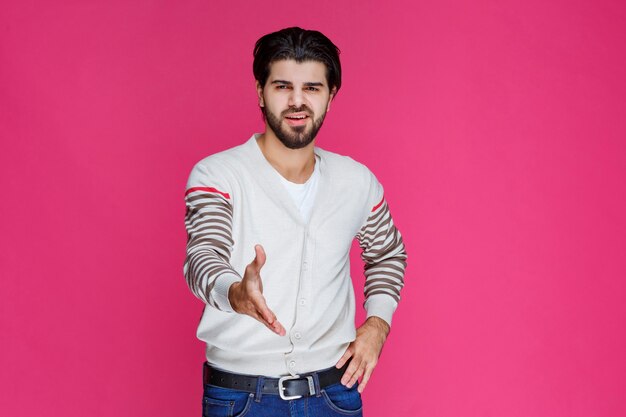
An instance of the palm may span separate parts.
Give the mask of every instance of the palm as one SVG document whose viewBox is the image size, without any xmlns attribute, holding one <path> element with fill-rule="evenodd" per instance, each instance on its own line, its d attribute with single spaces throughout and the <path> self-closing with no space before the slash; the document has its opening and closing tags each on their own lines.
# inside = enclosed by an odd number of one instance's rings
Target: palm
<svg viewBox="0 0 626 417">
<path fill-rule="evenodd" d="M 261 269 L 265 263 L 266 257 L 264 250 L 261 245 L 255 245 L 255 251 L 256 255 L 254 259 L 246 268 L 243 279 L 240 283 L 233 284 L 234 290 L 229 292 L 229 299 L 233 308 L 237 313 L 249 315 L 262 323 L 271 330 L 282 336 L 286 333 L 284 328 L 279 322 L 274 314 L 267 305 L 263 293 L 263 286 L 260 273 Z M 231 299 L 231 292 L 233 295 Z"/>
</svg>

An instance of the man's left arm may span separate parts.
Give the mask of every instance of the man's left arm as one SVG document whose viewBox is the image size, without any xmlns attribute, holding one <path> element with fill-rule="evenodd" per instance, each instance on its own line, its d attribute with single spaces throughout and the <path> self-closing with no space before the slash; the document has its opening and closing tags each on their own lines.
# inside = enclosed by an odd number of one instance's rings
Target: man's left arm
<svg viewBox="0 0 626 417">
<path fill-rule="evenodd" d="M 362 251 L 361 256 L 365 264 L 365 308 L 367 312 L 367 319 L 357 330 L 356 338 L 350 345 L 335 367 L 340 368 L 352 357 L 351 361 L 340 382 L 348 387 L 352 387 L 357 380 L 362 377 L 358 392 L 363 391 L 375 367 L 390 329 L 391 320 L 400 298 L 400 291 L 404 284 L 404 274 L 407 256 L 401 235 L 393 223 L 384 195 L 372 209 L 365 223 L 356 236 Z"/>
</svg>

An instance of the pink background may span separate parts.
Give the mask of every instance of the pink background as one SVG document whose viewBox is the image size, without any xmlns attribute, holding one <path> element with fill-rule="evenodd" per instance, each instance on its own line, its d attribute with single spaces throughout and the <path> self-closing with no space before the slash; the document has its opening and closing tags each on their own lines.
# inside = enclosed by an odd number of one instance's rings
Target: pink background
<svg viewBox="0 0 626 417">
<path fill-rule="evenodd" d="M 321 30 L 341 48 L 345 81 L 316 143 L 323 148 L 352 156 L 370 167 L 385 186 L 392 212 L 405 240 L 410 256 L 403 298 L 381 360 L 364 395 L 366 416 L 462 416 L 579 417 L 625 415 L 626 223 L 625 5 L 620 1 L 416 1 L 374 2 L 112 1 L 76 2 L 3 1 L 0 16 L 0 161 L 2 198 L 0 224 L 0 416 L 200 416 L 203 344 L 194 337 L 202 306 L 187 288 L 182 273 L 185 250 L 183 190 L 192 165 L 206 155 L 241 143 L 262 128 L 251 71 L 253 43 L 262 34 L 292 25 Z M 355 250 L 352 269 L 358 289 L 362 285 L 361 264 Z"/>
</svg>

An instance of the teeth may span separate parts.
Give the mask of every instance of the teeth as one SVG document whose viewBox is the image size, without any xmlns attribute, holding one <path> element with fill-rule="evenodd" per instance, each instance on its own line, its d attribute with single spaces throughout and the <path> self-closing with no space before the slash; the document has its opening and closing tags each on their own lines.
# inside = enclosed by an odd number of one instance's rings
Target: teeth
<svg viewBox="0 0 626 417">
<path fill-rule="evenodd" d="M 287 116 L 288 118 L 297 119 L 302 119 L 306 117 L 307 116 Z"/>
</svg>

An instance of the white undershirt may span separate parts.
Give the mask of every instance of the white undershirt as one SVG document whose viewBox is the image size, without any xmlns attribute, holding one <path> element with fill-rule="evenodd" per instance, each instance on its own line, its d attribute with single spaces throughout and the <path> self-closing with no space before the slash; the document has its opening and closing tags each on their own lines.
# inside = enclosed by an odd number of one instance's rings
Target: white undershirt
<svg viewBox="0 0 626 417">
<path fill-rule="evenodd" d="M 291 182 L 286 179 L 281 175 L 277 173 L 281 181 L 291 196 L 304 221 L 308 223 L 313 205 L 315 200 L 315 196 L 317 192 L 319 177 L 319 167 L 318 156 L 315 154 L 316 161 L 313 172 L 309 179 L 304 184 L 299 184 Z"/>
</svg>

